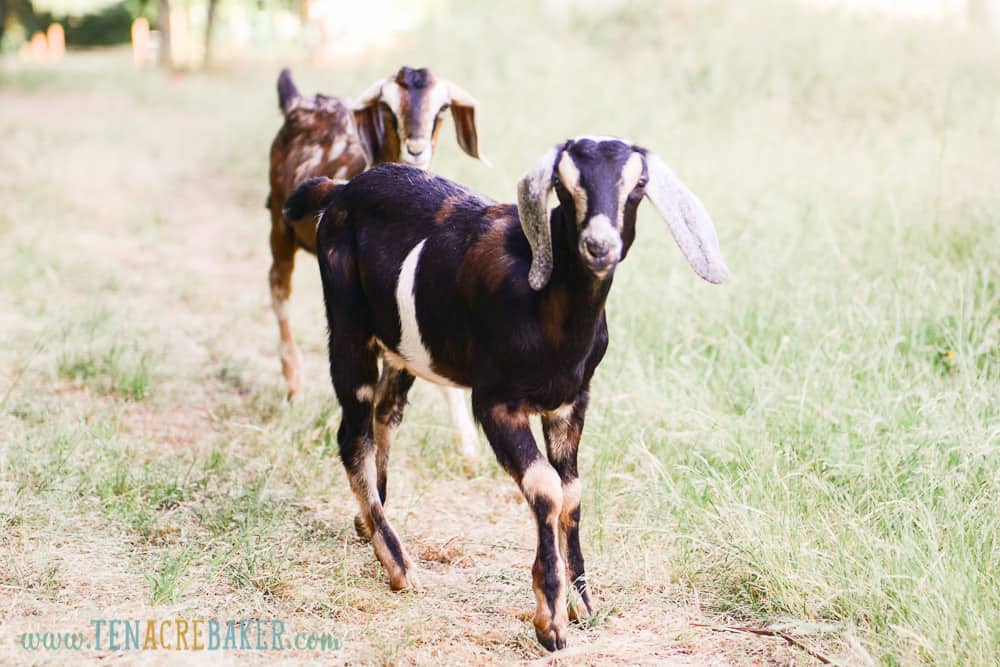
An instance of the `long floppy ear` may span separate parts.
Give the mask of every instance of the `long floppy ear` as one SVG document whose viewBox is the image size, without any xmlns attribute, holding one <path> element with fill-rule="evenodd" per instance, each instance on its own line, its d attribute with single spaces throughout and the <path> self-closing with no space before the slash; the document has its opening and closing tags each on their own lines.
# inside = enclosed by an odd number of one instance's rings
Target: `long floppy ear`
<svg viewBox="0 0 1000 667">
<path fill-rule="evenodd" d="M 450 98 L 451 111 L 456 131 L 456 137 L 459 145 L 469 156 L 488 162 L 478 152 L 478 137 L 476 121 L 477 102 L 468 92 L 455 84 L 447 81 Z"/>
<path fill-rule="evenodd" d="M 353 113 L 355 123 L 362 146 L 370 165 L 375 164 L 381 157 L 385 141 L 385 124 L 380 106 L 382 91 L 385 79 L 376 82 L 363 93 L 354 104 Z"/>
<path fill-rule="evenodd" d="M 671 169 L 655 154 L 647 152 L 646 161 L 648 176 L 646 195 L 667 223 L 676 242 L 692 268 L 700 277 L 711 283 L 720 284 L 728 278 L 729 273 L 722 257 L 715 228 L 709 215 L 701 201 L 683 185 Z"/>
<path fill-rule="evenodd" d="M 550 217 L 548 201 L 553 185 L 553 174 L 560 151 L 558 146 L 547 151 L 532 169 L 523 176 L 518 185 L 518 207 L 521 226 L 531 248 L 532 260 L 528 279 L 532 289 L 539 291 L 546 285 L 551 275 L 553 262 Z"/>
</svg>

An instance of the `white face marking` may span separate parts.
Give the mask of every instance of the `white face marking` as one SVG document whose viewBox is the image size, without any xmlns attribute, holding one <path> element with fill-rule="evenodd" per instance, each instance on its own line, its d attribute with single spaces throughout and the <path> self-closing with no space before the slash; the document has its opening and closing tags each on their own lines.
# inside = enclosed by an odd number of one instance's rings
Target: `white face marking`
<svg viewBox="0 0 1000 667">
<path fill-rule="evenodd" d="M 401 333 L 398 354 L 407 370 L 417 376 L 437 384 L 454 386 L 452 382 L 434 373 L 430 353 L 423 344 L 418 325 L 415 298 L 415 278 L 420 256 L 426 239 L 416 245 L 407 256 L 401 268 L 395 293 L 401 328 Z M 387 350 L 386 355 L 390 354 Z"/>
<path fill-rule="evenodd" d="M 582 223 L 586 215 L 588 202 L 587 192 L 580 182 L 580 172 L 573 159 L 564 153 L 560 159 L 558 167 L 558 173 L 563 185 L 573 198 L 576 211 L 577 223 Z"/>
<path fill-rule="evenodd" d="M 429 168 L 432 156 L 433 148 L 431 141 L 434 125 L 434 119 L 437 113 L 450 99 L 450 94 L 447 86 L 440 82 L 435 82 L 430 89 L 426 91 L 422 99 L 423 108 L 420 110 L 426 134 L 413 143 L 424 146 L 416 157 L 411 153 L 406 132 L 408 128 L 401 118 L 398 124 L 398 136 L 401 148 L 401 158 L 404 163 L 425 170 Z"/>
<path fill-rule="evenodd" d="M 374 396 L 374 387 L 370 384 L 366 384 L 361 386 L 356 390 L 355 394 L 358 401 L 364 403 L 371 402 Z"/>
<path fill-rule="evenodd" d="M 598 214 L 591 218 L 586 225 L 581 236 L 581 248 L 587 240 L 596 241 L 608 248 L 613 260 L 617 261 L 620 256 L 622 242 L 619 230 L 605 214 Z"/>
</svg>

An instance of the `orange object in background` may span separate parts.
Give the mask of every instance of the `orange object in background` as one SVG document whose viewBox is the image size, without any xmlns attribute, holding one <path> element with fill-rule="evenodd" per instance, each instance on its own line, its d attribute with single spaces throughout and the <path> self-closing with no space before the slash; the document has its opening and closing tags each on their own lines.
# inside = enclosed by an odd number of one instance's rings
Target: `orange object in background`
<svg viewBox="0 0 1000 667">
<path fill-rule="evenodd" d="M 65 54 L 65 33 L 63 27 L 58 23 L 54 23 L 49 26 L 47 33 L 48 52 L 47 54 L 49 61 L 57 62 L 61 60 Z"/>
<path fill-rule="evenodd" d="M 38 62 L 43 62 L 46 58 L 48 51 L 48 43 L 45 34 L 41 32 L 36 32 L 32 37 L 28 45 L 26 55 L 31 61 Z"/>
<path fill-rule="evenodd" d="M 134 64 L 138 67 L 143 67 L 149 59 L 150 51 L 150 28 L 148 20 L 142 16 L 133 21 L 131 28 L 131 35 L 133 58 Z"/>
</svg>

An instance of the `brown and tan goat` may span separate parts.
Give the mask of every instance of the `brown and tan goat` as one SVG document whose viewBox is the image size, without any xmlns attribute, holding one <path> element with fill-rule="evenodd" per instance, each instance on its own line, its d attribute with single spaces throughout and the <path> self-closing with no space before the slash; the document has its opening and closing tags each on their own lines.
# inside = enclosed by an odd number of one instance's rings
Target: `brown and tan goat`
<svg viewBox="0 0 1000 667">
<path fill-rule="evenodd" d="M 323 176 L 347 181 L 377 163 L 400 162 L 426 170 L 429 166 L 447 109 L 451 111 L 459 145 L 469 155 L 479 159 L 475 100 L 461 88 L 422 69 L 403 68 L 374 84 L 352 105 L 335 97 L 319 94 L 310 98 L 300 95 L 287 68 L 278 75 L 278 97 L 285 120 L 272 144 L 270 155 L 270 192 L 266 203 L 271 215 L 270 243 L 272 260 L 269 277 L 273 309 L 279 323 L 281 364 L 290 399 L 301 389 L 301 357 L 289 323 L 289 300 L 292 289 L 291 280 L 297 250 L 302 249 L 315 254 L 317 220 L 313 216 L 287 222 L 282 215 L 282 205 L 297 187 L 310 178 Z M 467 465 L 477 457 L 479 441 L 460 389 L 443 390 Z"/>
</svg>

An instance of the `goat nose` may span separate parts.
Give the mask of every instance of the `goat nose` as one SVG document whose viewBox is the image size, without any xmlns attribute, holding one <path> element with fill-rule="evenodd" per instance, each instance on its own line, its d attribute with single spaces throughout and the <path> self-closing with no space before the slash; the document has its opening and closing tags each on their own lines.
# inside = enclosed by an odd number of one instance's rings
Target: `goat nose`
<svg viewBox="0 0 1000 667">
<path fill-rule="evenodd" d="M 605 257 L 610 252 L 610 246 L 605 240 L 590 238 L 585 241 L 585 246 L 587 251 L 593 258 L 598 259 Z"/>
<path fill-rule="evenodd" d="M 426 140 L 416 140 L 410 139 L 406 141 L 406 146 L 409 153 L 414 156 L 419 156 L 426 150 L 427 144 Z"/>
</svg>

